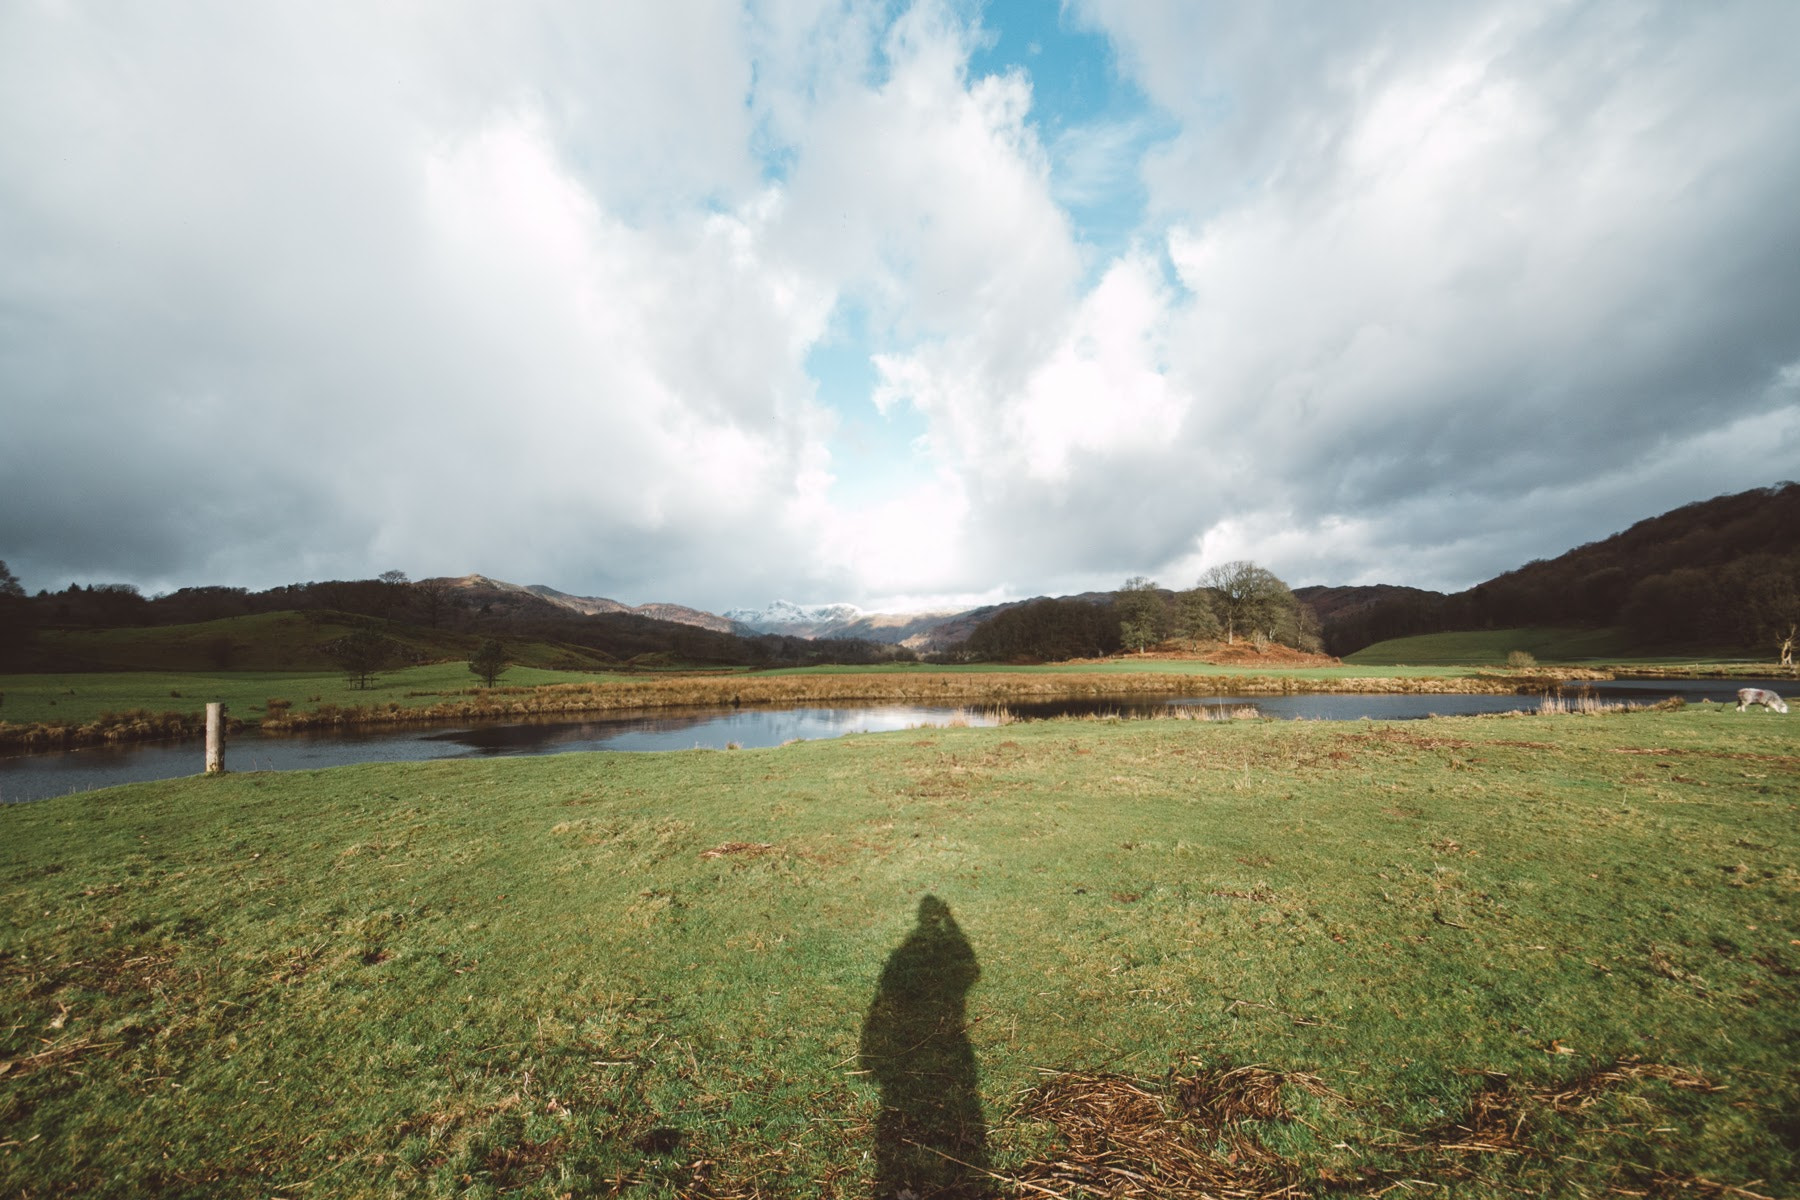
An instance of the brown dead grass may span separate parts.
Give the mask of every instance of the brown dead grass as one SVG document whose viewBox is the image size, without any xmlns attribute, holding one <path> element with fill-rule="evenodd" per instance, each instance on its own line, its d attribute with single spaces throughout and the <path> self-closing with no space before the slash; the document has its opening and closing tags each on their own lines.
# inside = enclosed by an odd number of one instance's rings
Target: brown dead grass
<svg viewBox="0 0 1800 1200">
<path fill-rule="evenodd" d="M 732 856 L 755 857 L 774 852 L 776 848 L 773 844 L 735 841 L 725 843 L 701 852 L 699 857 L 703 859 L 716 859 Z"/>
<path fill-rule="evenodd" d="M 1158 658 L 1198 661 L 1218 665 L 1260 665 L 1273 667 L 1338 666 L 1342 661 L 1332 656 L 1304 651 L 1269 641 L 1260 649 L 1250 640 L 1231 643 L 1222 641 L 1182 642 L 1167 642 L 1156 648 L 1154 654 Z"/>
<path fill-rule="evenodd" d="M 1426 1173 L 1438 1180 L 1475 1176 L 1482 1155 L 1521 1159 L 1542 1158 L 1547 1152 L 1542 1126 L 1551 1116 L 1581 1117 L 1611 1091 L 1644 1080 L 1658 1080 L 1678 1089 L 1711 1092 L 1723 1089 L 1698 1071 L 1626 1058 L 1608 1066 L 1598 1067 L 1556 1087 L 1523 1088 L 1507 1074 L 1491 1073 L 1465 1106 L 1464 1112 L 1398 1147 L 1419 1158 Z M 1752 1192 L 1695 1178 L 1684 1181 L 1683 1188 L 1701 1184 L 1720 1190 L 1697 1189 L 1700 1194 L 1755 1196 Z M 1657 1195 L 1674 1177 L 1667 1177 L 1660 1183 L 1654 1178 L 1646 1181 L 1652 1190 L 1635 1191 L 1615 1186 L 1616 1195 Z"/>
<path fill-rule="evenodd" d="M 205 732 L 205 712 L 184 713 L 169 711 L 154 714 L 143 708 L 122 712 L 106 712 L 89 722 L 0 722 L 0 749 L 40 752 L 94 746 L 196 738 Z M 238 732 L 244 727 L 241 720 L 227 719 L 227 732 Z"/>
<path fill-rule="evenodd" d="M 1109 1073 L 1057 1072 L 1024 1095 L 1008 1120 L 1048 1123 L 1055 1131 L 1055 1145 L 1010 1174 L 994 1174 L 1008 1195 L 1074 1200 L 1269 1200 L 1306 1194 L 1323 1182 L 1336 1194 L 1379 1196 L 1426 1181 L 1434 1185 L 1480 1175 L 1484 1157 L 1531 1160 L 1557 1151 L 1556 1132 L 1540 1128 L 1551 1116 L 1583 1120 L 1606 1093 L 1650 1079 L 1681 1089 L 1712 1092 L 1722 1088 L 1698 1071 L 1626 1058 L 1553 1087 L 1523 1087 L 1503 1073 L 1490 1074 L 1457 1117 L 1386 1146 L 1412 1160 L 1400 1173 L 1367 1171 L 1347 1178 L 1326 1172 L 1311 1178 L 1264 1146 L 1256 1130 L 1296 1119 L 1286 1101 L 1297 1092 L 1342 1106 L 1350 1103 L 1314 1075 L 1192 1062 L 1160 1084 Z M 1692 1195 L 1767 1200 L 1752 1187 L 1654 1171 L 1618 1180 L 1611 1193 L 1622 1196 Z"/>
<path fill-rule="evenodd" d="M 1316 1096 L 1335 1096 L 1316 1077 L 1255 1067 L 1212 1067 L 1195 1062 L 1164 1085 L 1152 1085 L 1112 1073 L 1058 1072 L 1025 1095 L 1012 1116 L 1053 1125 L 1058 1141 L 1053 1153 L 1032 1159 L 1017 1172 L 998 1177 L 1024 1195 L 1132 1200 L 1155 1197 L 1171 1200 L 1267 1200 L 1300 1194 L 1305 1188 L 1296 1169 L 1263 1147 L 1252 1130 L 1255 1124 L 1291 1120 L 1282 1092 L 1291 1087 Z"/>
</svg>

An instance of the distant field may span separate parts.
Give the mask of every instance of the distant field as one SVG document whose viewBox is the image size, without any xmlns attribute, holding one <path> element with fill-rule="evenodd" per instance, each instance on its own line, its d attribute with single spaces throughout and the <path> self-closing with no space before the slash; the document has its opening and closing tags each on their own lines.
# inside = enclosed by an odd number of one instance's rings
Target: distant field
<svg viewBox="0 0 1800 1200">
<path fill-rule="evenodd" d="M 1504 666 L 1510 652 L 1524 650 L 1542 663 L 1603 664 L 1716 661 L 1721 657 L 1716 650 L 1672 656 L 1645 656 L 1620 628 L 1589 629 L 1544 627 L 1536 628 L 1450 632 L 1384 640 L 1345 657 L 1344 662 L 1360 666 L 1381 665 L 1437 665 Z"/>
<path fill-rule="evenodd" d="M 214 700 L 226 703 L 232 715 L 248 722 L 259 721 L 270 698 L 291 700 L 296 710 L 310 710 L 322 704 L 421 707 L 449 699 L 482 683 L 462 661 L 380 672 L 368 689 L 351 688 L 341 671 L 281 672 L 257 671 L 205 672 L 154 671 L 41 675 L 0 675 L 0 722 L 91 722 L 105 713 L 132 710 L 195 712 Z M 630 677 L 616 674 L 559 672 L 527 667 L 512 667 L 500 678 L 503 685 L 531 686 L 575 680 L 602 682 Z"/>
<path fill-rule="evenodd" d="M 1095 1196 L 1135 1175 L 1153 1196 L 1358 1195 L 1453 1194 L 1779 1196 L 1800 1194 L 1800 907 L 1800 723 L 1708 705 L 1674 713 L 1353 723 L 1046 722 L 993 729 L 926 729 L 753 751 L 467 761 L 179 780 L 0 809 L 0 1192 L 7 1195 L 856 1197 L 957 1187 L 1002 1196 Z"/>
</svg>

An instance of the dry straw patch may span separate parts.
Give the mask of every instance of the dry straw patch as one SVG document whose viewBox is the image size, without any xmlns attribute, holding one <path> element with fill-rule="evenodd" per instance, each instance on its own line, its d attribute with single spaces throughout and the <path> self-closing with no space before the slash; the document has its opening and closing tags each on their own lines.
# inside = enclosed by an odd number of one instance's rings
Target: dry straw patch
<svg viewBox="0 0 1800 1200">
<path fill-rule="evenodd" d="M 1281 1096 L 1291 1086 L 1310 1095 L 1337 1098 L 1317 1077 L 1250 1066 L 1218 1068 L 1195 1063 L 1160 1087 L 1110 1073 L 1058 1072 L 1024 1096 L 1012 1117 L 1051 1124 L 1059 1142 L 1053 1154 L 1032 1159 L 1018 1171 L 998 1177 L 1028 1195 L 1056 1197 L 1104 1197 L 1108 1200 L 1268 1200 L 1300 1194 L 1306 1189 L 1296 1168 L 1260 1145 L 1250 1125 L 1292 1119 Z"/>
</svg>

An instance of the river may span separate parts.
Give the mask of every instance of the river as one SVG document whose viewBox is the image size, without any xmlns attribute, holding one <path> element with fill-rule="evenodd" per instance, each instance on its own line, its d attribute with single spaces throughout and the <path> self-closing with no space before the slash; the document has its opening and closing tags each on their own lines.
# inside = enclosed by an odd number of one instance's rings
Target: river
<svg viewBox="0 0 1800 1200">
<path fill-rule="evenodd" d="M 296 770 L 355 764 L 588 751 L 652 751 L 772 747 L 789 742 L 962 722 L 975 726 L 994 723 L 981 709 L 901 705 L 650 710 L 577 719 L 562 717 L 402 729 L 383 728 L 264 736 L 251 732 L 230 739 L 226 765 L 233 771 Z M 1030 720 L 1108 714 L 1139 718 L 1167 714 L 1171 708 L 1254 709 L 1258 716 L 1275 719 L 1398 720 L 1536 710 L 1542 701 L 1536 696 L 1441 694 L 1318 694 L 1283 696 L 1137 697 L 1008 704 L 1011 716 Z M 0 803 L 24 802 L 123 784 L 199 774 L 204 752 L 198 742 L 98 747 L 0 758 Z M 1794 689 L 1793 680 L 1618 680 L 1585 685 L 1606 701 L 1653 702 L 1676 694 L 1690 701 L 1732 701 L 1739 686 Z"/>
</svg>

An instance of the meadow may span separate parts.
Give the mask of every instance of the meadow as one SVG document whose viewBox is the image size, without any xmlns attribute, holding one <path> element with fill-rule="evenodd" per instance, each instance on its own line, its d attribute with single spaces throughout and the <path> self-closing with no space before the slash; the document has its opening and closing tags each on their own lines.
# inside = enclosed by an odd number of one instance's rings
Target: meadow
<svg viewBox="0 0 1800 1200">
<path fill-rule="evenodd" d="M 1782 717 L 1699 704 L 1679 711 L 1369 723 L 1059 721 L 862 736 L 765 750 L 384 765 L 146 784 L 0 810 L 0 1190 L 12 1195 L 377 1196 L 998 1196 L 1607 1195 L 1782 1196 L 1800 1191 L 1800 913 L 1796 913 L 1800 729 Z"/>
<path fill-rule="evenodd" d="M 1544 663 L 1611 666 L 1630 669 L 1655 668 L 1673 674 L 1768 673 L 1770 660 L 1746 661 L 1717 646 L 1663 647 L 1650 654 L 1622 628 L 1527 627 L 1520 628 L 1458 631 L 1418 635 L 1379 642 L 1345 656 L 1344 663 L 1359 667 L 1453 665 L 1480 667 L 1504 667 L 1513 653 L 1522 652 Z"/>
</svg>

